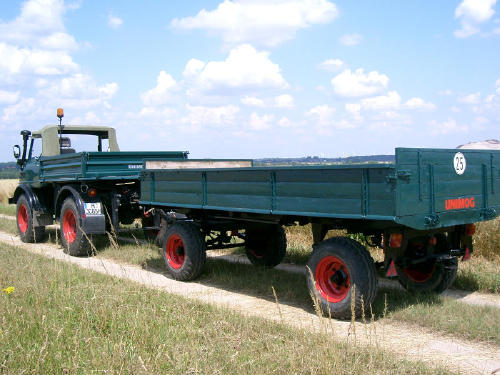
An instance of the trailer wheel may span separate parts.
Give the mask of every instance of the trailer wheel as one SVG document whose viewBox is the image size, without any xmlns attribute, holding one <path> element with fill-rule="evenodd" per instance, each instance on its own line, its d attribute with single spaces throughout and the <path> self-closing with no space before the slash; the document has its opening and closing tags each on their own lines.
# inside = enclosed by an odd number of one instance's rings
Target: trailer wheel
<svg viewBox="0 0 500 375">
<path fill-rule="evenodd" d="M 245 251 L 247 256 L 251 263 L 255 265 L 268 267 L 272 268 L 281 263 L 286 253 L 287 244 L 285 230 L 279 225 L 271 225 L 263 227 L 246 229 L 245 246 Z"/>
<path fill-rule="evenodd" d="M 455 279 L 457 274 L 458 264 L 457 258 L 452 258 L 445 261 L 438 261 L 434 260 L 422 263 L 415 266 L 402 267 L 396 266 L 399 282 L 406 290 L 410 292 L 423 293 L 427 292 L 442 293 L 452 284 Z"/>
<path fill-rule="evenodd" d="M 354 240 L 344 237 L 334 237 L 319 243 L 315 248 L 308 262 L 309 274 L 307 278 L 310 293 L 317 301 L 324 315 L 342 319 L 348 319 L 352 317 L 351 306 L 354 305 L 354 313 L 356 317 L 361 316 L 363 307 L 367 309 L 372 303 L 376 295 L 377 283 L 376 271 L 373 259 L 364 246 Z M 354 301 L 353 298 L 353 289 L 355 285 Z"/>
<path fill-rule="evenodd" d="M 427 261 L 404 267 L 400 266 L 396 263 L 396 267 L 399 283 L 407 290 L 411 292 L 428 292 L 441 293 L 447 289 L 452 284 L 456 277 L 458 266 L 458 262 L 457 258 L 449 258 L 451 259 L 441 260 L 431 259 Z M 447 237 L 443 233 L 435 236 L 437 241 L 436 247 L 438 252 L 446 252 L 449 248 Z M 415 249 L 410 248 L 408 250 L 411 254 Z"/>
<path fill-rule="evenodd" d="M 197 277 L 201 272 L 206 260 L 206 253 L 205 242 L 199 229 L 195 224 L 186 222 L 178 222 L 169 226 L 163 238 L 162 254 L 168 271 L 174 279 L 184 281 L 191 280 Z"/>
<path fill-rule="evenodd" d="M 83 232 L 81 225 L 81 215 L 76 204 L 72 198 L 67 198 L 63 203 L 60 214 L 60 226 L 61 240 L 64 253 L 74 256 L 83 256 L 91 254 L 91 248 L 89 234 L 87 237 Z"/>
<path fill-rule="evenodd" d="M 16 210 L 16 217 L 18 233 L 22 242 L 29 243 L 41 242 L 45 237 L 45 226 L 33 227 L 33 218 L 32 209 L 26 196 L 23 194 L 18 198 Z"/>
</svg>

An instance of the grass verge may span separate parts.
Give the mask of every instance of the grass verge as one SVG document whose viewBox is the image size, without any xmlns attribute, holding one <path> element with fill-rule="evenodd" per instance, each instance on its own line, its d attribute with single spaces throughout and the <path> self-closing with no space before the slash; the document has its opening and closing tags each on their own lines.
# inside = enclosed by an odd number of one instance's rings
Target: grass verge
<svg viewBox="0 0 500 375">
<path fill-rule="evenodd" d="M 31 254 L 19 248 L 2 244 L 0 262 L 0 287 L 15 287 L 13 293 L 1 292 L 0 297 L 0 371 L 7 373 L 90 373 L 94 372 L 174 374 L 197 373 L 244 374 L 267 373 L 363 373 L 390 374 L 394 373 L 421 374 L 448 373 L 444 370 L 431 368 L 421 362 L 400 360 L 375 348 L 363 349 L 358 346 L 338 343 L 326 334 L 313 334 L 256 318 L 248 318 L 236 313 L 147 288 L 132 282 L 90 272 L 62 262 Z"/>
</svg>

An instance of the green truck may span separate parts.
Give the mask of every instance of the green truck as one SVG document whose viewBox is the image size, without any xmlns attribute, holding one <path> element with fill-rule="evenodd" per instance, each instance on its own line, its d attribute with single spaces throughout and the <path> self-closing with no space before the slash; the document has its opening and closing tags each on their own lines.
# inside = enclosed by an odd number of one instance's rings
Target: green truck
<svg viewBox="0 0 500 375">
<path fill-rule="evenodd" d="M 410 291 L 441 292 L 450 286 L 456 275 L 459 258 L 468 259 L 473 250 L 474 223 L 496 218 L 500 210 L 500 151 L 396 148 L 394 164 L 380 164 L 276 167 L 256 167 L 251 160 L 188 159 L 187 151 L 153 152 L 123 152 L 119 150 L 114 128 L 109 127 L 49 125 L 36 132 L 22 131 L 23 146 L 13 146 L 20 170 L 20 183 L 9 202 L 17 205 L 17 226 L 23 242 L 43 242 L 46 226 L 59 221 L 63 250 L 73 256 L 90 255 L 92 237 L 114 230 L 119 232 L 140 218 L 143 231 L 160 244 L 167 271 L 176 280 L 191 280 L 199 275 L 205 263 L 207 250 L 243 246 L 249 259 L 256 266 L 274 267 L 282 261 L 286 251 L 285 226 L 311 224 L 313 235 L 312 253 L 308 262 L 308 286 L 326 314 L 338 318 L 350 318 L 352 305 L 357 316 L 373 302 L 377 289 L 377 266 L 386 276 L 397 277 L 402 286 Z M 368 243 L 382 248 L 386 256 L 383 262 L 375 263 L 364 245 L 347 236 L 324 239 L 329 229 L 344 229 L 353 234 L 362 234 Z M 77 152 L 71 145 L 79 138 L 91 139 L 92 150 Z"/>
</svg>

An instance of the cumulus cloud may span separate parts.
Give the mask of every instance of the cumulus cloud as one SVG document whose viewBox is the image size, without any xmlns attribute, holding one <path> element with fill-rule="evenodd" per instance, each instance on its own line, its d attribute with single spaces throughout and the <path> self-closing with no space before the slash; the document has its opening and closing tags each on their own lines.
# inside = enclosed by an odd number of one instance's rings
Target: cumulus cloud
<svg viewBox="0 0 500 375">
<path fill-rule="evenodd" d="M 123 22 L 123 21 L 121 18 L 110 14 L 108 17 L 108 26 L 113 29 L 117 29 L 122 26 Z"/>
<path fill-rule="evenodd" d="M 432 133 L 435 135 L 443 134 L 441 135 L 449 134 L 453 134 L 459 132 L 467 132 L 468 130 L 468 126 L 464 125 L 460 125 L 453 119 L 448 119 L 447 121 L 441 122 L 432 121 L 430 124 L 432 128 Z"/>
<path fill-rule="evenodd" d="M 387 94 L 361 100 L 361 105 L 363 109 L 377 111 L 382 110 L 395 109 L 399 108 L 401 102 L 401 98 L 399 94 L 395 91 L 391 91 L 387 93 Z"/>
<path fill-rule="evenodd" d="M 334 115 L 336 111 L 335 108 L 328 106 L 330 105 L 324 104 L 326 105 L 319 105 L 312 108 L 306 114 L 317 119 L 319 124 L 322 125 L 328 125 L 333 123 Z"/>
<path fill-rule="evenodd" d="M 321 69 L 328 71 L 335 72 L 339 70 L 344 66 L 344 62 L 342 60 L 338 59 L 327 59 L 319 64 L 318 67 Z"/>
<path fill-rule="evenodd" d="M 176 90 L 178 86 L 176 82 L 171 75 L 162 70 L 159 74 L 157 78 L 157 85 L 153 88 L 142 94 L 141 98 L 143 102 L 146 106 L 155 106 L 160 105 L 167 104 L 171 98 L 172 91 Z"/>
<path fill-rule="evenodd" d="M 455 30 L 454 35 L 459 38 L 465 38 L 480 32 L 479 26 L 490 19 L 495 12 L 493 8 L 497 0 L 463 0 L 457 7 L 455 10 L 455 18 L 460 19 L 461 29 Z"/>
<path fill-rule="evenodd" d="M 313 25 L 329 23 L 338 16 L 338 10 L 335 4 L 326 0 L 256 0 L 252 1 L 244 0 L 225 0 L 214 10 L 201 10 L 196 16 L 176 19 L 171 22 L 172 27 L 185 30 L 198 29 L 206 30 L 222 37 L 225 42 L 231 44 L 237 44 L 249 42 L 257 45 L 269 47 L 275 46 L 294 37 L 297 30 L 309 27 Z"/>
<path fill-rule="evenodd" d="M 222 61 L 213 61 L 206 63 L 194 59 L 189 61 L 186 66 L 184 71 L 184 75 L 190 87 L 190 94 L 194 94 L 198 93 L 220 95 L 224 96 L 267 89 L 283 89 L 289 86 L 281 74 L 281 70 L 279 66 L 271 61 L 267 52 L 260 52 L 247 43 L 231 50 L 226 60 Z"/>
<path fill-rule="evenodd" d="M 276 97 L 274 99 L 275 106 L 279 108 L 292 108 L 294 105 L 294 100 L 292 96 L 288 94 L 284 94 Z"/>
<path fill-rule="evenodd" d="M 246 96 L 242 98 L 241 101 L 244 105 L 255 107 L 265 107 L 264 99 L 263 101 L 262 99 L 255 97 Z"/>
<path fill-rule="evenodd" d="M 347 69 L 333 78 L 331 81 L 334 91 L 338 95 L 344 97 L 360 97 L 372 95 L 380 92 L 388 86 L 389 79 L 385 74 L 381 74 L 375 71 L 365 74 L 363 69 L 358 69 L 353 72 L 351 69 Z"/>
<path fill-rule="evenodd" d="M 413 97 L 406 101 L 405 106 L 405 107 L 409 109 L 424 110 L 434 110 L 436 107 L 433 103 L 429 102 L 427 102 L 423 99 L 418 97 Z"/>
<path fill-rule="evenodd" d="M 206 125 L 213 125 L 218 126 L 226 124 L 230 124 L 233 122 L 236 115 L 239 111 L 239 107 L 232 105 L 211 107 L 205 106 L 193 106 L 189 104 L 186 104 L 187 115 L 182 118 L 181 122 L 196 129 Z"/>
<path fill-rule="evenodd" d="M 250 117 L 249 122 L 249 127 L 254 130 L 260 131 L 261 130 L 265 130 L 270 128 L 272 123 L 274 120 L 274 115 L 271 115 L 265 114 L 261 116 L 254 112 L 253 112 Z"/>
<path fill-rule="evenodd" d="M 0 104 L 11 104 L 17 102 L 19 98 L 19 91 L 14 92 L 2 90 L 0 90 Z"/>
<path fill-rule="evenodd" d="M 352 33 L 354 34 L 348 34 L 342 35 L 339 39 L 340 43 L 346 46 L 352 46 L 357 45 L 361 42 L 362 38 L 362 35 L 357 33 Z"/>
<path fill-rule="evenodd" d="M 475 93 L 463 96 L 458 98 L 458 101 L 462 103 L 474 105 L 475 104 L 479 104 L 481 99 L 481 95 L 480 91 Z"/>
</svg>

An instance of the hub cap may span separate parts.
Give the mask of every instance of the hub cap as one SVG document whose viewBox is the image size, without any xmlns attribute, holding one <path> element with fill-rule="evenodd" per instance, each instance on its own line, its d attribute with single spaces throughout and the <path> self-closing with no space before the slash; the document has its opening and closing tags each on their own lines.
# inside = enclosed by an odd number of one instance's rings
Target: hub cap
<svg viewBox="0 0 500 375">
<path fill-rule="evenodd" d="M 343 300 L 347 295 L 350 288 L 350 274 L 344 262 L 335 256 L 326 256 L 320 260 L 316 268 L 315 277 L 316 287 L 321 296 L 329 302 L 335 303 Z"/>
<path fill-rule="evenodd" d="M 23 233 L 27 232 L 28 224 L 28 214 L 26 206 L 23 203 L 19 208 L 17 216 L 19 230 Z"/>
<path fill-rule="evenodd" d="M 63 234 L 68 244 L 69 243 L 70 244 L 74 242 L 76 238 L 77 227 L 76 224 L 76 219 L 75 215 L 71 209 L 69 209 L 65 211 L 63 218 Z"/>
<path fill-rule="evenodd" d="M 183 242 L 180 236 L 175 233 L 168 238 L 165 250 L 165 253 L 169 266 L 175 269 L 180 269 L 183 265 L 185 261 L 185 252 Z"/>
</svg>

